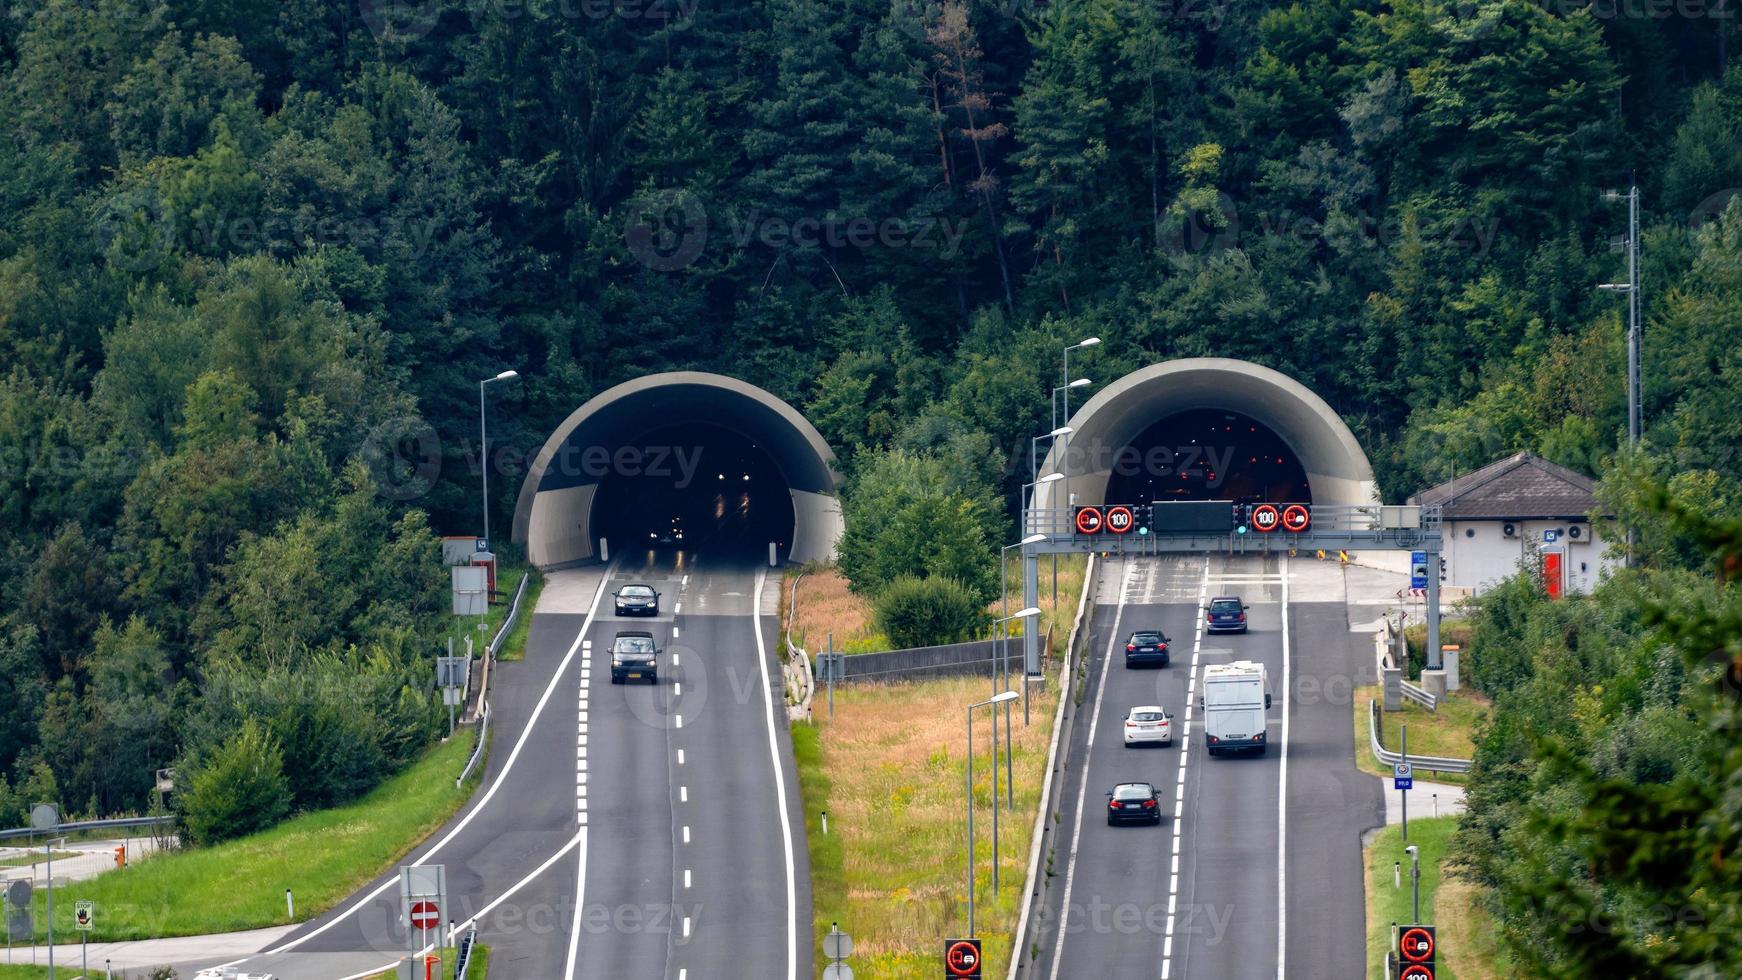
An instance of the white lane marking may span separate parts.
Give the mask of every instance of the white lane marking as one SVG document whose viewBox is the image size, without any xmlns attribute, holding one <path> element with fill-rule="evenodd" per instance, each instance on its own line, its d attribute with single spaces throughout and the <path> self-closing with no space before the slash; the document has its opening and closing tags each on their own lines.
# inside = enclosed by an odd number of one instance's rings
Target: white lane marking
<svg viewBox="0 0 1742 980">
<path fill-rule="evenodd" d="M 686 824 L 682 829 L 683 843 L 688 844 L 691 840 L 690 827 Z"/>
<path fill-rule="evenodd" d="M 692 887 L 692 874 L 691 869 L 686 868 L 683 873 L 684 879 L 684 888 L 688 889 Z"/>
<path fill-rule="evenodd" d="M 486 806 L 505 782 L 544 709 L 577 652 L 591 641 L 584 639 L 592 624 L 612 573 L 612 567 L 607 567 L 596 588 L 594 598 L 574 643 L 556 669 L 510 753 L 502 771 L 480 799 L 440 840 L 412 862 L 412 866 L 421 866 L 455 838 Z M 240 964 L 256 956 L 272 955 L 290 950 L 327 931 L 377 898 L 399 881 L 399 875 L 395 874 L 344 911 L 313 931 L 292 941 L 271 949 L 221 965 L 219 969 Z"/>
<path fill-rule="evenodd" d="M 679 666 L 680 661 L 679 654 L 674 652 L 672 655 L 672 666 L 675 667 Z"/>
<path fill-rule="evenodd" d="M 677 615 L 681 613 L 682 604 L 681 600 L 674 605 L 673 612 L 673 616 Z"/>
<path fill-rule="evenodd" d="M 1107 678 L 1110 671 L 1114 646 L 1118 641 L 1119 629 L 1130 579 L 1131 565 L 1129 561 L 1122 561 L 1119 598 L 1095 695 L 1095 702 L 1088 734 L 1086 756 L 1080 783 L 1063 895 L 1060 905 L 1061 914 L 1049 978 L 1055 980 L 1059 977 L 1065 940 L 1068 930 L 1068 914 L 1082 827 L 1088 773 L 1087 756 L 1092 754 Z"/>
<path fill-rule="evenodd" d="M 787 980 L 797 980 L 798 942 L 798 914 L 796 901 L 794 840 L 790 820 L 784 775 L 782 768 L 775 725 L 775 710 L 768 667 L 768 658 L 761 630 L 760 615 L 753 614 L 750 619 L 754 634 L 765 702 L 764 720 L 767 724 L 768 742 L 777 795 L 777 802 L 782 832 L 785 869 L 787 953 Z M 757 572 L 754 595 L 761 596 L 766 576 L 766 570 Z"/>
<path fill-rule="evenodd" d="M 680 786 L 680 802 L 688 802 L 688 797 L 687 786 Z"/>
<path fill-rule="evenodd" d="M 674 715 L 675 724 L 675 728 L 680 729 L 683 727 L 683 718 L 681 714 Z"/>
<path fill-rule="evenodd" d="M 1193 648 L 1184 715 L 1185 737 L 1183 741 L 1177 783 L 1178 798 L 1176 804 L 1169 890 L 1170 910 L 1177 900 L 1182 832 L 1183 798 L 1192 745 L 1190 733 L 1193 704 L 1192 693 L 1195 689 L 1201 658 L 1201 647 L 1210 578 L 1210 557 L 1205 555 L 1194 633 Z M 1166 923 L 1162 956 L 1161 976 L 1165 979 L 1170 976 L 1174 934 L 1174 918 L 1171 913 Z"/>
<path fill-rule="evenodd" d="M 674 697 L 681 697 L 682 693 L 682 688 L 681 681 L 674 682 Z"/>
<path fill-rule="evenodd" d="M 685 751 L 681 748 L 677 750 L 677 761 L 679 765 L 685 764 Z"/>
<path fill-rule="evenodd" d="M 1285 555 L 1282 559 L 1281 618 L 1283 673 L 1282 698 L 1282 744 L 1280 765 L 1278 815 L 1278 980 L 1285 976 L 1287 908 L 1286 903 L 1286 818 L 1289 733 L 1291 678 L 1289 606 L 1289 579 L 1291 571 Z"/>
<path fill-rule="evenodd" d="M 681 577 L 680 586 L 687 587 L 690 575 L 686 574 Z"/>
<path fill-rule="evenodd" d="M 688 938 L 691 934 L 691 921 L 690 917 L 686 916 L 683 918 L 682 931 L 683 938 Z"/>
<path fill-rule="evenodd" d="M 675 640 L 680 634 L 680 628 L 676 626 L 673 626 L 672 631 L 672 636 Z"/>
</svg>

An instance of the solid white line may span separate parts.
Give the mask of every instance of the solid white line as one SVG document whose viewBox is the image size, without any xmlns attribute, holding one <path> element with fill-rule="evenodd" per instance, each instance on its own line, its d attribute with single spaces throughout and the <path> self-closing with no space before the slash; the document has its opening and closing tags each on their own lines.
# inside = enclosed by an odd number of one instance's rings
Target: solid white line
<svg viewBox="0 0 1742 980">
<path fill-rule="evenodd" d="M 593 600 L 576 639 L 552 676 L 509 755 L 501 772 L 482 797 L 450 831 L 410 865 L 421 866 L 450 842 L 482 811 L 505 782 L 544 709 L 573 658 L 583 645 L 590 643 L 585 637 L 591 626 L 611 575 L 611 567 L 607 567 L 596 589 Z M 325 932 L 383 894 L 399 880 L 399 875 L 395 874 L 343 912 L 313 931 L 295 940 L 255 955 L 272 955 L 290 950 Z M 246 962 L 252 955 L 221 966 L 226 967 Z"/>
<path fill-rule="evenodd" d="M 796 901 L 794 841 L 789 814 L 784 776 L 781 764 L 775 722 L 775 710 L 768 668 L 768 658 L 760 626 L 760 615 L 752 615 L 751 622 L 756 641 L 758 664 L 761 672 L 769 746 L 774 775 L 783 841 L 785 864 L 787 955 L 787 980 L 797 980 L 798 941 L 797 928 L 798 915 Z M 761 596 L 766 576 L 766 571 L 759 571 L 756 578 L 755 596 Z"/>
<path fill-rule="evenodd" d="M 1130 579 L 1131 563 L 1122 560 L 1121 579 L 1118 602 L 1097 687 L 1088 735 L 1084 769 L 1079 787 L 1071 844 L 1066 869 L 1065 886 L 1061 899 L 1057 938 L 1048 980 L 1058 980 L 1068 923 L 1068 916 L 1082 826 L 1088 775 L 1087 757 L 1093 754 L 1095 733 L 1097 729 L 1107 677 L 1112 665 L 1112 651 L 1117 640 Z"/>
<path fill-rule="evenodd" d="M 1286 830 L 1287 786 L 1291 679 L 1289 606 L 1288 584 L 1290 575 L 1288 558 L 1284 555 L 1281 596 L 1283 683 L 1281 692 L 1282 704 L 1282 741 L 1279 782 L 1278 823 L 1278 980 L 1285 976 L 1287 903 L 1286 880 Z"/>
</svg>

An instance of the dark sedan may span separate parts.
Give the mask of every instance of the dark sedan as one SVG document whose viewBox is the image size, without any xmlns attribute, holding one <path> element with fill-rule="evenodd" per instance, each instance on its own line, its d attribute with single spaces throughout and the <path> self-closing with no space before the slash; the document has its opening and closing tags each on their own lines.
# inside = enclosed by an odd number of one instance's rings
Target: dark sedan
<svg viewBox="0 0 1742 980">
<path fill-rule="evenodd" d="M 1160 824 L 1162 820 L 1162 813 L 1159 801 L 1159 791 L 1151 784 L 1146 782 L 1118 783 L 1108 795 L 1107 821 L 1109 825 L 1136 822 Z"/>
<path fill-rule="evenodd" d="M 621 631 L 616 634 L 611 651 L 611 680 L 613 684 L 623 683 L 628 680 L 646 680 L 657 685 L 657 646 L 651 634 L 644 631 Z"/>
<path fill-rule="evenodd" d="M 1246 612 L 1248 608 L 1238 596 L 1220 596 L 1212 599 L 1206 612 L 1206 632 L 1212 633 L 1231 632 L 1246 633 L 1248 629 L 1247 616 Z"/>
<path fill-rule="evenodd" d="M 1151 664 L 1166 667 L 1170 661 L 1169 643 L 1170 639 L 1157 630 L 1139 630 L 1132 633 L 1125 647 L 1125 666 L 1130 667 Z"/>
<path fill-rule="evenodd" d="M 659 602 L 660 594 L 650 586 L 638 584 L 622 586 L 614 595 L 615 615 L 622 616 L 639 615 L 654 616 L 659 615 Z"/>
</svg>

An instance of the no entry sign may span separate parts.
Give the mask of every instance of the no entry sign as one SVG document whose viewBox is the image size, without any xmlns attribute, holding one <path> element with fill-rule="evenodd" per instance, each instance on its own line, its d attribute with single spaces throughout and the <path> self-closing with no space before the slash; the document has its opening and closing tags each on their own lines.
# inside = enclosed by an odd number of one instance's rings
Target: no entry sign
<svg viewBox="0 0 1742 980">
<path fill-rule="evenodd" d="M 419 901 L 413 903 L 410 908 L 409 920 L 412 927 L 421 930 L 433 929 L 437 927 L 440 917 L 438 903 L 431 901 Z"/>
</svg>

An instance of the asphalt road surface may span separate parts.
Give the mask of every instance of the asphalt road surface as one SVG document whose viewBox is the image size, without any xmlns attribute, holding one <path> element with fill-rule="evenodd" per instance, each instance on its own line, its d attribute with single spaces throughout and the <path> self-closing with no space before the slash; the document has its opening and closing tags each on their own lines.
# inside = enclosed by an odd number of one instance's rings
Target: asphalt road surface
<svg viewBox="0 0 1742 980">
<path fill-rule="evenodd" d="M 1094 620 L 1086 699 L 1079 710 L 1068 757 L 1057 865 L 1065 876 L 1065 887 L 1049 889 L 1034 976 L 1051 978 L 1356 977 L 1364 972 L 1364 909 L 1359 831 L 1383 822 L 1377 783 L 1353 769 L 1349 687 L 1371 642 L 1350 634 L 1343 602 L 1300 604 L 1287 601 L 1285 559 L 1180 556 L 1113 561 L 1105 568 Z M 1204 666 L 1236 660 L 1263 662 L 1276 700 L 1268 715 L 1270 747 L 1265 755 L 1207 755 L 1196 697 Z M 1151 781 L 1162 791 L 1162 826 L 1108 826 L 1102 815 L 1108 790 L 1122 781 Z M 1174 745 L 1125 748 L 1121 728 L 1129 707 L 1158 703 L 1174 715 Z M 1205 600 L 1219 594 L 1240 594 L 1250 606 L 1248 635 L 1205 635 L 1200 631 Z M 1127 669 L 1122 647 L 1130 631 L 1158 627 L 1172 639 L 1173 664 L 1166 668 Z M 1334 568 L 1295 561 L 1295 576 L 1337 573 Z"/>
<path fill-rule="evenodd" d="M 532 622 L 524 661 L 500 665 L 492 684 L 492 743 L 481 789 L 467 807 L 406 860 L 446 867 L 450 920 L 477 923 L 480 941 L 491 947 L 491 978 L 620 978 L 795 977 L 810 974 L 808 866 L 774 637 L 778 620 L 760 615 L 757 569 L 660 552 L 626 567 L 572 571 L 551 582 Z M 234 963 L 291 980 L 363 976 L 394 961 L 411 946 L 401 919 L 398 876 L 391 871 L 265 952 Z M 611 684 L 608 650 L 615 632 L 627 628 L 650 630 L 662 649 L 659 684 Z M 613 616 L 610 592 L 628 581 L 647 582 L 663 592 L 661 616 L 624 621 Z"/>
</svg>

